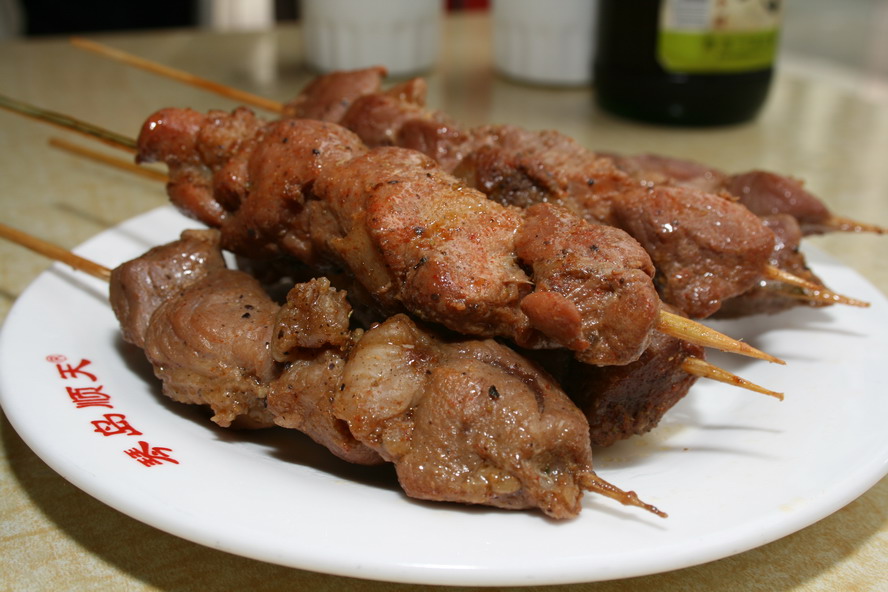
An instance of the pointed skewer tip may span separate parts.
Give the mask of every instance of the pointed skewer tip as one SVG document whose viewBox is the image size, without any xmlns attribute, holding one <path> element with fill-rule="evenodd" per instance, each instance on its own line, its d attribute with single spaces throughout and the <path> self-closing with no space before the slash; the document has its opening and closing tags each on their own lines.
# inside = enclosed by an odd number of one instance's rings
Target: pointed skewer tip
<svg viewBox="0 0 888 592">
<path fill-rule="evenodd" d="M 681 367 L 684 371 L 694 376 L 718 381 L 728 385 L 735 386 L 758 393 L 768 395 L 783 402 L 785 394 L 762 387 L 750 381 L 725 370 L 700 358 L 693 357 L 689 357 L 684 360 Z"/>
<path fill-rule="evenodd" d="M 704 347 L 708 347 L 731 353 L 742 355 L 775 363 L 785 365 L 785 361 L 755 348 L 743 342 L 730 337 L 695 321 L 661 309 L 656 329 L 663 333 Z"/>
</svg>

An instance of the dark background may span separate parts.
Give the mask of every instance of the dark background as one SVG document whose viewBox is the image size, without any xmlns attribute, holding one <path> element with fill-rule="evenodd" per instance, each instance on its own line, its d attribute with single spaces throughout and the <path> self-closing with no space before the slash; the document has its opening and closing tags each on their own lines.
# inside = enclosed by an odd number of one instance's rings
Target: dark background
<svg viewBox="0 0 888 592">
<path fill-rule="evenodd" d="M 23 22 L 23 34 L 29 36 L 52 35 L 108 31 L 190 27 L 198 26 L 198 0 L 151 0 L 147 2 L 135 2 L 128 0 L 20 0 Z M 299 19 L 298 0 L 275 0 L 276 19 L 281 22 Z M 447 0 L 448 10 L 487 9 L 488 0 Z"/>
</svg>

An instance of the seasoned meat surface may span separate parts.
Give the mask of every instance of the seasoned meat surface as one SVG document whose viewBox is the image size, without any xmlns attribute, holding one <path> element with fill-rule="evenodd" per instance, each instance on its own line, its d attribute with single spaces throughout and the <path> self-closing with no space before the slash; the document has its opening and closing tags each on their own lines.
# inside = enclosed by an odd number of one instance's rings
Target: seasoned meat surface
<svg viewBox="0 0 888 592">
<path fill-rule="evenodd" d="M 823 202 L 806 189 L 803 182 L 797 179 L 769 171 L 753 170 L 743 173 L 731 174 L 690 160 L 648 154 L 631 155 L 611 155 L 618 167 L 637 179 L 646 183 L 688 186 L 712 192 L 725 192 L 733 196 L 753 213 L 763 217 L 784 214 L 792 216 L 799 225 L 804 235 L 818 234 L 837 230 L 854 232 L 865 230 L 883 233 L 884 229 L 836 218 Z"/>
<path fill-rule="evenodd" d="M 276 377 L 277 369 L 267 352 L 271 338 L 277 307 L 252 277 L 233 270 L 219 270 L 175 298 L 165 300 L 156 310 L 146 333 L 144 348 L 147 357 L 164 386 L 164 394 L 182 403 L 209 405 L 214 412 L 213 421 L 225 428 L 241 416 L 257 426 L 270 427 L 272 418 L 265 405 L 268 383 Z"/>
<path fill-rule="evenodd" d="M 213 421 L 224 427 L 268 427 L 275 424 L 300 430 L 344 460 L 368 464 L 381 463 L 381 458 L 353 438 L 343 422 L 332 417 L 332 397 L 340 381 L 334 370 L 342 367 L 353 336 L 348 330 L 349 307 L 343 294 L 331 289 L 327 280 L 318 280 L 294 287 L 283 308 L 271 300 L 254 277 L 224 267 L 218 230 L 185 231 L 179 240 L 155 249 L 114 269 L 111 280 L 111 300 L 126 340 L 142 347 L 167 396 L 178 402 L 208 406 L 213 412 Z"/>
<path fill-rule="evenodd" d="M 579 352 L 578 359 L 593 360 L 599 364 L 619 364 L 622 360 L 637 359 L 646 346 L 659 316 L 660 302 L 651 280 L 655 270 L 649 256 L 635 241 L 626 241 L 624 233 L 612 227 L 591 224 L 552 204 L 541 203 L 525 209 L 526 220 L 517 237 L 516 247 L 518 258 L 532 268 L 537 288 L 521 301 L 521 309 L 528 317 L 532 326 L 553 340 L 553 345 L 564 345 Z"/>
<path fill-rule="evenodd" d="M 726 300 L 714 317 L 720 318 L 737 318 L 760 314 L 776 314 L 801 304 L 811 307 L 820 307 L 826 305 L 806 298 L 802 289 L 772 280 L 761 280 L 756 287 L 739 296 Z M 795 217 L 785 214 L 762 216 L 762 221 L 774 234 L 776 238 L 775 247 L 770 258 L 770 264 L 816 285 L 822 285 L 822 280 L 808 267 L 800 248 L 803 233 Z"/>
<path fill-rule="evenodd" d="M 124 339 L 140 348 L 144 347 L 145 335 L 153 314 L 161 304 L 202 279 L 208 274 L 225 268 L 225 263 L 219 248 L 219 233 L 215 231 L 188 230 L 182 236 L 182 240 L 155 247 L 142 256 L 114 269 L 109 288 L 109 299 L 113 310 L 119 321 Z"/>
<path fill-rule="evenodd" d="M 115 269 L 112 273 L 110 288 L 112 306 L 121 324 L 124 338 L 143 349 L 163 385 L 164 394 L 179 402 L 209 406 L 214 413 L 213 421 L 225 427 L 238 420 L 241 425 L 260 427 L 272 425 L 271 418 L 265 407 L 266 385 L 277 373 L 267 352 L 276 306 L 251 276 L 225 268 L 219 247 L 219 232 L 209 231 L 185 231 L 179 241 L 153 249 L 144 255 Z"/>
<path fill-rule="evenodd" d="M 573 140 L 555 132 L 531 132 L 517 128 L 502 127 L 495 144 L 485 146 L 469 155 L 457 166 L 456 174 L 467 178 L 494 200 L 526 206 L 543 201 L 560 203 L 589 220 L 620 228 L 636 239 L 651 257 L 658 272 L 658 285 L 662 299 L 694 318 L 703 318 L 715 313 L 723 300 L 742 293 L 755 286 L 775 241 L 769 230 L 745 208 L 724 197 L 688 188 L 647 187 L 631 180 L 610 162 L 581 147 Z"/>
<path fill-rule="evenodd" d="M 343 459 L 357 464 L 376 464 L 383 461 L 375 452 L 355 439 L 345 422 L 334 416 L 332 403 L 339 391 L 350 348 L 362 336 L 360 332 L 353 333 L 349 326 L 350 307 L 344 292 L 334 289 L 325 277 L 294 285 L 287 296 L 287 300 L 277 313 L 274 332 L 271 341 L 271 354 L 275 361 L 285 364 L 282 373 L 270 387 L 267 403 L 277 425 L 302 431 Z"/>
<path fill-rule="evenodd" d="M 343 389 L 335 404 L 336 415 L 346 420 L 355 436 L 395 465 L 400 484 L 409 496 L 422 499 L 490 505 L 510 509 L 539 508 L 548 515 L 560 519 L 578 514 L 586 479 L 593 474 L 586 419 L 550 378 L 510 350 L 491 340 L 445 343 L 432 341 L 405 317 L 397 316 L 368 332 L 353 351 L 343 379 Z"/>
<path fill-rule="evenodd" d="M 521 221 L 521 212 L 489 202 L 445 175 L 429 158 L 416 152 L 398 148 L 380 148 L 330 169 L 315 185 L 314 192 L 325 196 L 325 204 L 341 228 L 341 234 L 330 239 L 329 246 L 355 273 L 360 283 L 393 311 L 399 303 L 430 321 L 447 324 L 463 333 L 489 335 L 496 331 L 495 327 L 513 326 L 526 331 L 527 324 L 517 305 L 531 289 L 531 280 L 520 268 L 514 254 L 514 234 Z M 458 327 L 449 321 L 460 318 Z"/>
<path fill-rule="evenodd" d="M 382 81 L 387 73 L 384 67 L 373 67 L 360 70 L 331 72 L 312 81 L 297 98 L 285 105 L 284 116 L 289 118 L 308 119 L 315 119 L 324 121 L 339 122 L 356 98 L 380 91 Z"/>
<path fill-rule="evenodd" d="M 611 153 L 601 154 L 611 159 L 618 168 L 645 185 L 674 185 L 693 188 L 712 193 L 717 193 L 723 189 L 727 176 L 721 171 L 693 161 L 660 155 L 646 153 L 628 156 Z"/>
<path fill-rule="evenodd" d="M 822 202 L 805 189 L 801 181 L 767 171 L 755 170 L 744 173 L 727 176 L 724 186 L 725 190 L 735 196 L 749 209 L 760 216 L 768 216 L 780 214 L 787 214 L 795 218 L 805 235 L 818 234 L 834 229 L 826 224 L 831 217 L 831 213 Z"/>
</svg>

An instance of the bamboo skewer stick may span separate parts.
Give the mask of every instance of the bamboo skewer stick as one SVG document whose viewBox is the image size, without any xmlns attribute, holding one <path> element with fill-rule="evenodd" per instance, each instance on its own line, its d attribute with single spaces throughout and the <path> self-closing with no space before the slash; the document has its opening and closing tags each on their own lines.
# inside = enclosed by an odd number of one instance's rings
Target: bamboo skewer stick
<svg viewBox="0 0 888 592">
<path fill-rule="evenodd" d="M 773 280 L 796 287 L 802 290 L 796 297 L 816 302 L 820 302 L 826 304 L 841 304 L 860 307 L 869 307 L 870 303 L 838 294 L 824 287 L 773 266 L 767 266 L 765 269 L 764 279 Z"/>
<path fill-rule="evenodd" d="M 774 397 L 782 401 L 784 397 L 783 393 L 778 392 L 762 387 L 723 369 L 700 358 L 694 357 L 689 357 L 684 360 L 681 367 L 687 373 L 697 377 L 710 379 L 727 384 Z"/>
<path fill-rule="evenodd" d="M 79 256 L 66 249 L 4 224 L 0 223 L 0 237 L 20 245 L 42 255 L 70 266 L 76 270 L 85 272 L 92 276 L 105 281 L 110 280 L 111 270 L 92 261 Z"/>
<path fill-rule="evenodd" d="M 744 356 L 756 358 L 783 365 L 785 361 L 757 349 L 743 342 L 739 341 L 702 324 L 687 318 L 661 309 L 656 327 L 658 331 L 671 336 L 694 344 Z"/>
<path fill-rule="evenodd" d="M 169 67 L 102 44 L 78 37 L 74 37 L 69 40 L 74 46 L 156 74 L 207 90 L 242 103 L 249 104 L 270 111 L 278 113 L 283 111 L 283 104 L 278 102 L 205 79 L 184 71 Z"/>
<path fill-rule="evenodd" d="M 49 138 L 49 143 L 51 146 L 87 159 L 91 160 L 132 173 L 136 174 L 155 181 L 167 182 L 169 179 L 167 175 L 161 171 L 137 164 L 131 161 L 126 160 L 84 147 L 60 138 Z"/>
<path fill-rule="evenodd" d="M 825 226 L 841 231 L 848 232 L 867 232 L 877 234 L 888 234 L 888 228 L 874 224 L 863 222 L 840 216 L 832 215 L 826 222 Z"/>
<path fill-rule="evenodd" d="M 81 121 L 70 116 L 30 105 L 0 94 L 0 108 L 46 123 L 52 124 L 63 129 L 80 133 L 89 137 L 97 139 L 116 148 L 123 149 L 134 153 L 136 149 L 136 143 L 134 139 L 126 137 L 106 129 Z"/>
</svg>

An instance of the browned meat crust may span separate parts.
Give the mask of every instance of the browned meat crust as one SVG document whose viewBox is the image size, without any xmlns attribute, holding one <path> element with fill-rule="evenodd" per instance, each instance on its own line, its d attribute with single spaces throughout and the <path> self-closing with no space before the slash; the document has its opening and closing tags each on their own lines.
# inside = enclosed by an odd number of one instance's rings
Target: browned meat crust
<svg viewBox="0 0 888 592">
<path fill-rule="evenodd" d="M 283 362 L 297 360 L 322 374 L 338 356 L 341 364 L 346 355 L 341 317 L 348 318 L 348 308 L 339 309 L 337 323 L 330 307 L 317 305 L 323 296 L 307 300 L 303 293 L 311 289 L 304 286 L 283 309 L 272 301 L 253 277 L 238 271 L 226 269 L 221 256 L 219 231 L 186 231 L 178 241 L 157 248 L 113 270 L 110 282 L 111 302 L 126 340 L 143 348 L 167 396 L 178 402 L 208 406 L 213 412 L 213 421 L 224 427 L 267 427 L 276 424 L 299 429 L 340 457 L 351 462 L 380 463 L 378 456 L 355 440 L 342 422 L 333 417 L 329 404 L 322 406 L 338 383 L 298 383 L 294 377 L 299 373 Z M 300 340 L 296 344 L 275 330 L 294 317 L 302 318 Z M 347 306 L 342 299 L 326 296 L 341 307 Z M 315 290 L 322 292 L 330 285 L 322 283 Z M 272 343 L 279 359 L 272 357 Z"/>
<path fill-rule="evenodd" d="M 739 296 L 726 301 L 715 316 L 719 318 L 736 318 L 758 314 L 775 314 L 789 309 L 801 303 L 810 307 L 819 307 L 827 305 L 807 299 L 801 289 L 771 280 L 761 280 L 756 287 Z M 819 277 L 809 268 L 803 255 L 799 249 L 803 234 L 795 217 L 786 214 L 762 216 L 763 223 L 775 233 L 776 245 L 771 258 L 771 264 L 775 267 L 789 272 L 796 276 L 818 285 L 823 285 Z"/>
<path fill-rule="evenodd" d="M 384 67 L 373 67 L 358 71 L 332 72 L 311 82 L 296 99 L 285 106 L 285 117 L 315 119 L 323 121 L 339 122 L 356 98 L 380 91 L 381 82 L 387 73 Z"/>
<path fill-rule="evenodd" d="M 835 225 L 829 224 L 832 214 L 820 200 L 806 190 L 801 181 L 766 171 L 757 170 L 729 176 L 725 180 L 724 189 L 736 197 L 753 212 L 761 216 L 784 214 L 792 216 L 797 222 L 805 235 L 822 234 L 836 229 Z"/>
<path fill-rule="evenodd" d="M 395 464 L 399 480 L 408 496 L 424 499 L 490 505 L 509 509 L 538 508 L 553 518 L 566 518 L 579 513 L 585 477 L 593 473 L 587 421 L 552 379 L 509 350 L 492 341 L 434 342 L 404 316 L 396 316 L 365 335 L 353 351 L 335 407 L 338 416 L 347 419 L 354 435 Z"/>
</svg>

